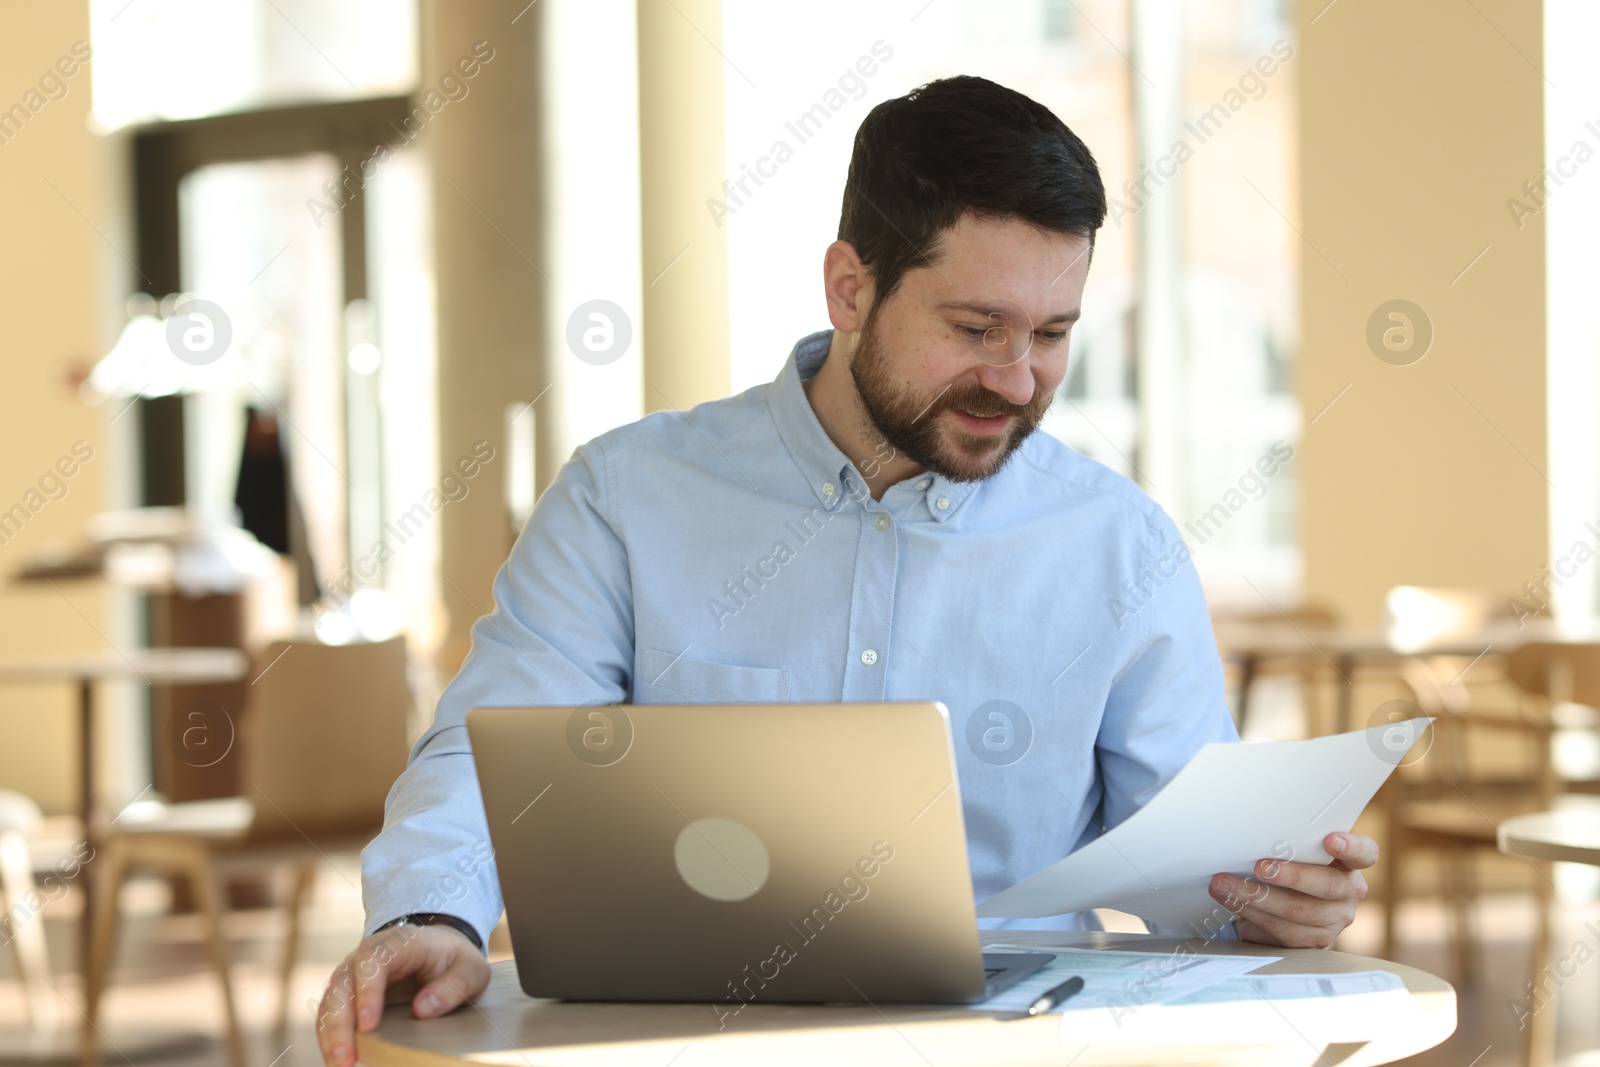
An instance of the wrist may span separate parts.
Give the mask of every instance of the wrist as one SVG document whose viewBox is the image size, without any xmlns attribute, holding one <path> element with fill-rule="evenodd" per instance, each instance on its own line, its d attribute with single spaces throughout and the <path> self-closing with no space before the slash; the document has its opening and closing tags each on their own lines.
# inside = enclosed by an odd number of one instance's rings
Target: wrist
<svg viewBox="0 0 1600 1067">
<path fill-rule="evenodd" d="M 479 952 L 485 952 L 484 943 L 474 927 L 466 921 L 456 916 L 440 913 L 424 912 L 406 914 L 391 920 L 370 931 L 374 934 L 399 926 L 444 926 L 454 929 L 468 939 Z"/>
</svg>

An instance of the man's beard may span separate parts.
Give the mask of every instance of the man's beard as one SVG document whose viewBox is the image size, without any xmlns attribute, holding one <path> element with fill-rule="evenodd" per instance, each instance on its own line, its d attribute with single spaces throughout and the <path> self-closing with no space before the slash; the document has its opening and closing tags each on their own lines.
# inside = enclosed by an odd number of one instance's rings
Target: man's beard
<svg viewBox="0 0 1600 1067">
<path fill-rule="evenodd" d="M 981 385 L 953 386 L 923 394 L 897 388 L 892 380 L 873 316 L 869 314 L 851 364 L 851 373 L 869 421 L 866 431 L 880 436 L 900 454 L 928 470 L 956 482 L 980 481 L 994 475 L 1039 425 L 1054 396 L 1037 390 L 1029 404 L 1016 405 Z M 953 407 L 979 416 L 1010 415 L 1011 423 L 1003 434 L 981 437 L 956 428 L 941 429 L 940 416 Z"/>
</svg>

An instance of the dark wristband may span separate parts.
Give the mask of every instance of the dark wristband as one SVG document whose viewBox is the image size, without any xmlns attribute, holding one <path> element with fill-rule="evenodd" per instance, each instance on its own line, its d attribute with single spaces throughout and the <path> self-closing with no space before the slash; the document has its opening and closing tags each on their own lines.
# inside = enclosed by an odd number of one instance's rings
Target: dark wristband
<svg viewBox="0 0 1600 1067">
<path fill-rule="evenodd" d="M 415 926 L 436 925 L 448 926 L 462 933 L 480 952 L 484 951 L 483 942 L 474 927 L 463 919 L 447 914 L 423 912 L 425 913 L 411 913 L 389 921 L 373 930 L 374 934 L 399 925 L 411 925 Z"/>
</svg>

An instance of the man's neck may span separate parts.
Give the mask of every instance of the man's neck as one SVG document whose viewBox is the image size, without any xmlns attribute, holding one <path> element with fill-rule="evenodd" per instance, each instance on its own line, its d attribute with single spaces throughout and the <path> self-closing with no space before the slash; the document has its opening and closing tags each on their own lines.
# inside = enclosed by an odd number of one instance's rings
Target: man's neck
<svg viewBox="0 0 1600 1067">
<path fill-rule="evenodd" d="M 862 402 L 849 368 L 854 338 L 835 329 L 824 363 L 814 376 L 803 381 L 803 388 L 815 415 L 828 437 L 850 460 L 864 479 L 873 499 L 879 500 L 889 486 L 923 472 L 924 468 L 902 455 L 885 441 L 875 428 Z"/>
</svg>

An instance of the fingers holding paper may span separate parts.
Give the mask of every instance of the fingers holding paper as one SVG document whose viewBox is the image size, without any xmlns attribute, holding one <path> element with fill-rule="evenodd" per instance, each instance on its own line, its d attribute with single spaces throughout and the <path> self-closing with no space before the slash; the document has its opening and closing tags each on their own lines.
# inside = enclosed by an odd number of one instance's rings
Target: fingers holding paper
<svg viewBox="0 0 1600 1067">
<path fill-rule="evenodd" d="M 1257 862 L 1252 876 L 1242 879 L 1232 875 L 1217 874 L 1210 883 L 1211 896 L 1237 916 L 1236 924 L 1241 939 L 1280 946 L 1327 948 L 1354 919 L 1357 905 L 1369 892 L 1362 870 L 1372 866 L 1378 858 L 1378 844 L 1369 837 L 1348 833 L 1332 833 L 1323 840 L 1323 848 L 1336 859 L 1329 865 L 1271 859 Z"/>
</svg>

